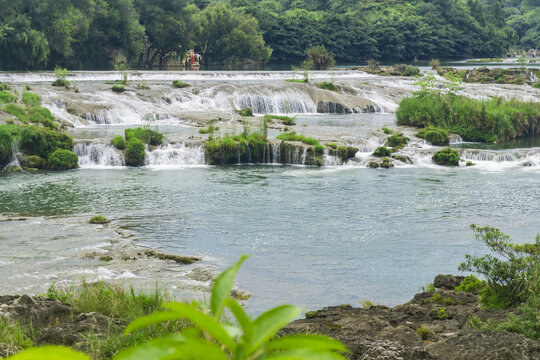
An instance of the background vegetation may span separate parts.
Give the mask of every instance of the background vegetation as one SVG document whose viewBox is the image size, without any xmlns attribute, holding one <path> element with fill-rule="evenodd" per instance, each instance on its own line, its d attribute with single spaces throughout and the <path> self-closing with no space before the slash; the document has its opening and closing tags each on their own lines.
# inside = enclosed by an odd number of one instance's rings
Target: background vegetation
<svg viewBox="0 0 540 360">
<path fill-rule="evenodd" d="M 193 48 L 202 55 L 205 63 L 226 63 L 243 61 L 299 63 L 304 59 L 306 48 L 323 45 L 340 62 L 359 62 L 374 58 L 386 62 L 409 61 L 415 59 L 485 57 L 503 56 L 510 47 L 525 49 L 540 47 L 540 3 L 535 0 L 393 0 L 227 0 L 0 0 L 0 69 L 22 69 L 53 68 L 55 64 L 70 68 L 111 68 L 116 64 L 125 62 L 131 66 L 162 65 L 169 56 L 182 62 L 188 49 Z"/>
</svg>

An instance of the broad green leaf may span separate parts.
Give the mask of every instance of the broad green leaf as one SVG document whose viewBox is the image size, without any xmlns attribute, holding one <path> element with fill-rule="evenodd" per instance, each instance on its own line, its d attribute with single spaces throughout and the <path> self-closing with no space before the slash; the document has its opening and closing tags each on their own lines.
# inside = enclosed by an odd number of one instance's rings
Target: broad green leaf
<svg viewBox="0 0 540 360">
<path fill-rule="evenodd" d="M 242 334 L 242 332 L 240 328 L 236 326 L 224 325 L 223 323 L 223 328 L 225 329 L 227 333 L 232 339 L 236 339 L 240 337 Z"/>
<path fill-rule="evenodd" d="M 59 346 L 45 346 L 43 347 L 38 347 L 29 349 L 24 351 L 9 358 L 9 360 L 75 360 L 91 360 L 88 356 L 65 347 Z"/>
<path fill-rule="evenodd" d="M 211 309 L 213 316 L 217 319 L 219 319 L 223 312 L 225 305 L 225 300 L 229 298 L 232 287 L 238 271 L 243 263 L 249 256 L 243 255 L 238 262 L 227 269 L 217 277 L 213 284 L 211 298 Z"/>
<path fill-rule="evenodd" d="M 158 312 L 147 316 L 141 317 L 135 320 L 129 324 L 124 333 L 128 334 L 132 332 L 148 326 L 172 320 L 177 320 L 183 318 L 179 314 L 172 312 Z"/>
<path fill-rule="evenodd" d="M 245 344 L 246 343 L 250 343 L 253 333 L 253 325 L 252 321 L 244 310 L 241 305 L 238 304 L 235 300 L 231 299 L 227 299 L 226 304 L 233 314 L 238 322 L 242 329 Z"/>
<path fill-rule="evenodd" d="M 213 343 L 206 341 L 202 339 L 190 339 L 189 341 L 179 346 L 179 353 L 182 354 L 182 359 L 197 360 L 229 360 L 229 358 L 225 352 L 218 346 Z"/>
<path fill-rule="evenodd" d="M 329 352 L 313 350 L 303 349 L 297 350 L 292 350 L 270 354 L 269 356 L 265 357 L 265 360 L 271 360 L 275 359 L 284 360 L 345 360 L 345 358 L 341 355 L 333 352 Z"/>
<path fill-rule="evenodd" d="M 289 335 L 278 338 L 273 341 L 266 344 L 265 348 L 267 351 L 280 350 L 284 350 L 305 349 L 323 351 L 333 351 L 348 352 L 347 348 L 339 341 L 323 335 L 296 334 L 298 335 Z"/>
<path fill-rule="evenodd" d="M 183 336 L 177 335 L 171 335 L 173 336 L 160 337 L 139 345 L 133 346 L 121 352 L 112 359 L 117 360 L 156 360 L 174 358 L 178 353 L 178 346 L 186 342 L 186 340 Z"/>
<path fill-rule="evenodd" d="M 292 320 L 300 315 L 301 309 L 298 307 L 291 305 L 282 305 L 267 311 L 260 315 L 253 323 L 253 336 L 251 344 L 251 349 L 250 353 L 257 349 L 265 342 L 276 335 L 278 331 L 286 325 Z"/>
<path fill-rule="evenodd" d="M 206 332 L 225 346 L 231 350 L 233 350 L 235 346 L 234 341 L 220 323 L 214 318 L 202 312 L 190 305 L 183 303 L 174 302 L 164 305 L 173 312 L 186 318 L 196 325 L 202 330 Z"/>
</svg>

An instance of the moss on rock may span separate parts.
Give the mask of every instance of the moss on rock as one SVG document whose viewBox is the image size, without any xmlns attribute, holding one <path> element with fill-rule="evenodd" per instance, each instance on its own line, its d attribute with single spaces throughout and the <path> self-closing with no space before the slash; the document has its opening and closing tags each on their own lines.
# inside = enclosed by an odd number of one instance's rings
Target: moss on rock
<svg viewBox="0 0 540 360">
<path fill-rule="evenodd" d="M 460 156 L 459 152 L 453 149 L 449 148 L 444 148 L 444 149 L 437 151 L 432 157 L 433 160 L 436 164 L 446 166 L 459 166 Z"/>
<path fill-rule="evenodd" d="M 47 162 L 47 168 L 53 170 L 62 170 L 73 169 L 78 167 L 78 159 L 77 155 L 70 150 L 58 149 L 49 155 Z"/>
<path fill-rule="evenodd" d="M 145 164 L 146 148 L 143 142 L 139 138 L 133 137 L 128 140 L 127 147 L 125 154 L 125 161 L 128 166 L 142 166 Z"/>
</svg>

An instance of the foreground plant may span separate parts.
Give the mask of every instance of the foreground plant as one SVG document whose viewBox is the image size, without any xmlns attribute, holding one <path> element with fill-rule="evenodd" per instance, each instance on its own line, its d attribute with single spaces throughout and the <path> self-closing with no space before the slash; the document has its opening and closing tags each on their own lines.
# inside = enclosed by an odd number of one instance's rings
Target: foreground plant
<svg viewBox="0 0 540 360">
<path fill-rule="evenodd" d="M 334 339 L 321 335 L 291 335 L 276 337 L 280 330 L 301 314 L 302 309 L 292 305 L 281 305 L 265 312 L 255 319 L 251 319 L 241 306 L 230 295 L 236 274 L 247 257 L 243 256 L 238 262 L 226 270 L 215 280 L 209 304 L 194 301 L 190 304 L 173 302 L 164 305 L 167 310 L 134 320 L 126 329 L 126 334 L 154 325 L 182 319 L 187 320 L 193 325 L 176 334 L 156 338 L 144 343 L 128 348 L 113 358 L 117 360 L 147 360 L 170 359 L 225 360 L 231 359 L 240 360 L 284 359 L 297 360 L 344 360 L 343 356 L 337 352 L 348 352 L 342 343 Z M 90 359 L 85 355 L 63 347 L 48 346 L 41 348 L 33 348 L 11 358 L 15 360 L 38 359 L 53 359 L 57 360 L 72 359 Z M 224 313 L 227 308 L 234 317 L 239 326 L 232 325 L 224 320 Z"/>
</svg>

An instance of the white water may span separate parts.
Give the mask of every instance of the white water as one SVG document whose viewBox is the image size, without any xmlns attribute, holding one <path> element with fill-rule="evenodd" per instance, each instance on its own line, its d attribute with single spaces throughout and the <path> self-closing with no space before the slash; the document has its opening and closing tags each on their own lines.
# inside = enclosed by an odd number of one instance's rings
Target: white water
<svg viewBox="0 0 540 360">
<path fill-rule="evenodd" d="M 186 167 L 205 166 L 205 161 L 204 150 L 202 146 L 198 146 L 194 147 L 183 144 L 166 144 L 168 145 L 163 145 L 152 151 L 147 150 L 146 161 L 146 166 L 153 168 L 179 168 Z"/>
</svg>

